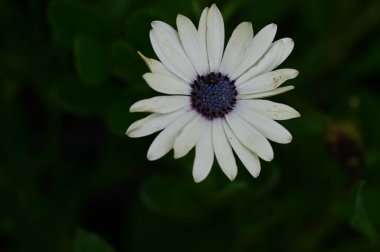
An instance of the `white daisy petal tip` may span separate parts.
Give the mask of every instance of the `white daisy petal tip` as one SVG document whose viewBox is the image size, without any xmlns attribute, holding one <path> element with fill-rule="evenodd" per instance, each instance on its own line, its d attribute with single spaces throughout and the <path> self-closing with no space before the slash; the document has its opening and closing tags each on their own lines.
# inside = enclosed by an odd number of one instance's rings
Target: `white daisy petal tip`
<svg viewBox="0 0 380 252">
<path fill-rule="evenodd" d="M 271 162 L 274 158 L 273 152 L 272 155 L 264 156 L 262 156 L 262 159 L 268 162 Z"/>
<path fill-rule="evenodd" d="M 261 168 L 254 170 L 249 170 L 250 175 L 254 178 L 257 179 L 259 176 L 261 172 Z M 259 166 L 260 168 L 260 163 Z"/>
<path fill-rule="evenodd" d="M 156 158 L 154 154 L 148 152 L 147 155 L 147 159 L 150 161 L 154 161 L 158 159 L 159 158 Z"/>
<path fill-rule="evenodd" d="M 280 115 L 284 115 L 284 119 L 278 119 L 281 120 L 286 120 L 296 118 L 300 118 L 301 116 L 301 114 L 296 110 L 290 107 L 289 106 L 289 110 L 283 112 L 279 112 L 282 114 Z"/>
<path fill-rule="evenodd" d="M 181 14 L 177 14 L 176 19 L 177 25 L 179 21 L 180 22 L 184 22 L 183 21 L 188 19 L 189 18 Z"/>
<path fill-rule="evenodd" d="M 289 74 L 290 78 L 293 79 L 291 78 L 295 78 L 299 75 L 299 71 L 295 69 L 288 69 L 291 70 L 291 74 Z"/>
<path fill-rule="evenodd" d="M 143 105 L 144 101 L 145 100 L 142 100 L 137 102 L 133 104 L 132 104 L 129 110 L 130 113 L 139 112 L 148 112 L 146 107 Z"/>
<path fill-rule="evenodd" d="M 129 126 L 125 133 L 128 137 L 134 138 L 135 137 L 134 132 L 135 131 L 139 128 L 140 128 L 142 124 L 144 119 L 142 119 L 137 121 L 136 121 Z"/>
<path fill-rule="evenodd" d="M 266 32 L 273 34 L 274 36 L 277 32 L 277 25 L 278 24 L 272 23 L 263 28 L 264 29 L 268 29 L 268 31 Z"/>
<path fill-rule="evenodd" d="M 258 173 L 251 173 L 252 176 L 256 179 L 259 177 L 260 173 L 260 171 L 256 172 Z"/>
<path fill-rule="evenodd" d="M 151 22 L 151 26 L 153 29 L 157 29 L 163 22 L 161 21 L 155 20 Z"/>
<path fill-rule="evenodd" d="M 135 110 L 137 109 L 133 106 L 135 105 L 132 105 L 129 110 L 130 113 L 138 112 L 138 110 Z"/>
<path fill-rule="evenodd" d="M 205 171 L 204 173 L 204 171 L 200 172 L 201 171 L 195 171 L 193 170 L 192 174 L 194 182 L 196 183 L 200 183 L 204 181 L 207 177 L 209 173 L 209 171 Z"/>
<path fill-rule="evenodd" d="M 181 14 L 177 14 L 176 18 L 176 22 L 177 28 L 181 26 L 186 25 L 186 22 L 188 18 Z"/>
<path fill-rule="evenodd" d="M 273 23 L 269 24 L 262 29 L 262 31 L 269 35 L 270 33 L 273 38 L 277 32 L 277 24 Z"/>
<path fill-rule="evenodd" d="M 133 124 L 126 130 L 125 134 L 129 137 L 131 138 L 135 138 L 134 134 L 133 133 L 134 130 L 136 129 Z"/>
<path fill-rule="evenodd" d="M 219 10 L 216 4 L 214 3 L 213 3 L 210 8 L 211 9 L 215 9 Z"/>
<path fill-rule="evenodd" d="M 191 149 L 188 149 L 184 146 L 183 145 L 181 140 L 180 140 L 178 136 L 174 142 L 173 149 L 173 155 L 174 159 L 179 159 L 187 155 L 188 153 Z"/>
<path fill-rule="evenodd" d="M 290 38 L 286 37 L 287 38 L 282 38 L 281 41 L 283 44 L 289 44 L 294 46 L 294 40 Z"/>
<path fill-rule="evenodd" d="M 281 60 L 281 64 L 283 60 L 284 60 L 290 55 L 294 48 L 295 44 L 293 39 L 289 38 L 283 38 L 282 40 L 283 46 L 287 46 L 288 51 L 284 53 L 284 57 L 282 61 Z"/>
<path fill-rule="evenodd" d="M 193 175 L 193 179 L 195 183 L 200 183 L 205 180 L 206 177 L 198 175 Z"/>
<path fill-rule="evenodd" d="M 293 138 L 291 135 L 287 137 L 282 143 L 283 144 L 287 144 L 292 142 Z"/>
<path fill-rule="evenodd" d="M 147 83 L 148 81 L 146 80 L 150 78 L 149 77 L 151 74 L 152 73 L 148 72 L 144 74 L 143 73 L 142 77 Z"/>
<path fill-rule="evenodd" d="M 152 144 L 148 151 L 146 156 L 149 161 L 153 161 L 157 160 L 163 156 L 159 154 L 156 150 L 152 149 Z"/>
<path fill-rule="evenodd" d="M 195 183 L 200 183 L 202 182 L 207 178 L 208 174 L 207 172 L 195 172 L 193 169 L 192 177 L 193 175 L 193 179 Z"/>
<path fill-rule="evenodd" d="M 286 80 L 295 78 L 299 75 L 299 71 L 295 69 L 290 69 L 286 68 L 288 69 L 279 69 L 272 72 L 273 73 L 278 73 L 279 77 L 281 77 L 277 79 L 286 79 Z"/>
<path fill-rule="evenodd" d="M 174 159 L 178 159 L 184 157 L 186 154 L 179 153 L 178 151 L 174 151 L 174 156 L 173 154 Z"/>
<path fill-rule="evenodd" d="M 227 174 L 227 176 L 230 181 L 234 181 L 237 176 L 237 173 L 233 173 L 235 174 Z"/>
</svg>

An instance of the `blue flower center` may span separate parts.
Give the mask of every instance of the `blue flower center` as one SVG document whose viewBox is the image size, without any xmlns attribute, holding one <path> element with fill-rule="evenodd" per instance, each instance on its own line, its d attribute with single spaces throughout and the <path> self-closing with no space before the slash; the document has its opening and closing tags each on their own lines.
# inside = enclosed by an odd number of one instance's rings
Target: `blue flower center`
<svg viewBox="0 0 380 252">
<path fill-rule="evenodd" d="M 198 76 L 197 78 L 191 86 L 192 89 L 191 94 L 191 103 L 193 108 L 205 117 L 210 120 L 216 118 L 223 117 L 227 114 L 232 111 L 236 103 L 237 89 L 236 91 L 235 81 L 231 81 L 228 76 L 223 75 L 220 73 L 216 73 L 212 72 L 205 76 Z"/>
</svg>

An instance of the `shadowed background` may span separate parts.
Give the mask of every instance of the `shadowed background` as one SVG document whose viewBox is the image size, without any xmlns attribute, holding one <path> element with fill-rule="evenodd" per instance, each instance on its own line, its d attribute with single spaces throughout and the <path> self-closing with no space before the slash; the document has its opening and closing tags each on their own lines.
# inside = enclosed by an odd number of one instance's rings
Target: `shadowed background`
<svg viewBox="0 0 380 252">
<path fill-rule="evenodd" d="M 301 75 L 287 83 L 296 86 L 295 90 L 269 99 L 290 105 L 302 113 L 301 118 L 281 122 L 293 135 L 293 142 L 287 145 L 273 144 L 276 159 L 269 163 L 262 161 L 262 171 L 258 179 L 252 178 L 240 162 L 237 179 L 231 183 L 216 164 L 207 179 L 198 185 L 193 182 L 191 174 L 194 152 L 179 160 L 174 160 L 171 153 L 158 161 L 148 162 L 145 155 L 155 135 L 137 139 L 127 138 L 124 134 L 130 123 L 146 115 L 128 113 L 130 105 L 138 100 L 156 95 L 140 77 L 149 70 L 137 54 L 138 49 L 150 58 L 156 58 L 149 42 L 150 21 L 161 20 L 174 26 L 177 13 L 187 15 L 197 24 L 203 8 L 211 5 L 211 1 L 84 0 L 76 1 L 8 0 L 0 2 L 0 225 L 0 251 L 74 251 L 78 252 L 147 251 L 379 251 L 380 209 L 380 116 L 379 82 L 380 70 L 380 1 L 343 0 L 327 1 L 238 0 L 217 2 L 225 21 L 227 38 L 241 21 L 252 21 L 255 32 L 271 22 L 279 24 L 276 39 L 289 36 L 295 40 L 295 49 L 282 66 L 298 69 Z"/>
</svg>

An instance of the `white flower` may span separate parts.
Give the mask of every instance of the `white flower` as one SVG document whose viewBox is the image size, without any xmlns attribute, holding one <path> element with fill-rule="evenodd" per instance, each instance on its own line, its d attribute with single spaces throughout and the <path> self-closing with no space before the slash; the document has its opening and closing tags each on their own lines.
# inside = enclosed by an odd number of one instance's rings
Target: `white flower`
<svg viewBox="0 0 380 252">
<path fill-rule="evenodd" d="M 184 157 L 195 145 L 195 158 L 193 168 L 193 176 L 196 183 L 204 180 L 210 172 L 215 156 L 222 170 L 231 181 L 237 176 L 237 167 L 233 150 L 254 178 L 260 174 L 260 158 L 266 161 L 272 161 L 274 153 L 268 140 L 279 143 L 289 143 L 292 139 L 291 134 L 274 120 L 284 120 L 301 116 L 298 112 L 286 105 L 261 99 L 291 90 L 294 86 L 278 87 L 284 82 L 297 76 L 299 71 L 292 69 L 273 70 L 285 60 L 295 46 L 291 39 L 285 38 L 273 42 L 277 28 L 275 24 L 267 25 L 254 36 L 251 22 L 243 22 L 234 30 L 224 51 L 224 22 L 221 14 L 215 4 L 203 10 L 197 29 L 187 16 L 178 15 L 176 20 L 178 32 L 167 24 L 159 21 L 152 22 L 153 28 L 150 32 L 150 39 L 154 50 L 160 61 L 148 58 L 139 53 L 148 66 L 151 72 L 142 76 L 151 88 L 165 95 L 139 101 L 131 106 L 130 112 L 152 112 L 149 116 L 135 122 L 127 129 L 128 137 L 142 137 L 162 130 L 155 139 L 148 150 L 147 159 L 154 160 L 161 158 L 173 148 L 175 158 Z"/>
</svg>

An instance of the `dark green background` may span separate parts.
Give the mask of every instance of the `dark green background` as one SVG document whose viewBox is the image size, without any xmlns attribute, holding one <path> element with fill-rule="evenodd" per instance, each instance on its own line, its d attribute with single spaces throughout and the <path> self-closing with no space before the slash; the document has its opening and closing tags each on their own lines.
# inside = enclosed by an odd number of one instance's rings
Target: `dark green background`
<svg viewBox="0 0 380 252">
<path fill-rule="evenodd" d="M 238 0 L 217 2 L 225 19 L 227 36 L 241 21 L 252 21 L 255 31 L 272 22 L 279 24 L 276 38 L 291 37 L 295 42 L 295 49 L 283 66 L 298 69 L 301 75 L 287 83 L 297 86 L 295 90 L 271 99 L 288 104 L 301 112 L 302 118 L 281 122 L 293 133 L 294 141 L 287 145 L 273 144 L 276 158 L 270 163 L 262 162 L 262 171 L 259 179 L 253 179 L 239 162 L 239 176 L 231 183 L 216 164 L 207 179 L 200 184 L 194 184 L 191 174 L 194 152 L 179 160 L 174 160 L 171 153 L 158 161 L 146 161 L 146 152 L 154 136 L 131 140 L 124 135 L 126 128 L 144 114 L 131 114 L 127 111 L 133 102 L 156 95 L 140 77 L 148 70 L 136 53 L 138 49 L 149 57 L 155 57 L 149 41 L 150 22 L 159 19 L 174 25 L 177 13 L 182 13 L 198 23 L 201 10 L 213 2 L 199 0 L 181 1 L 114 0 L 78 1 L 1 0 L 0 6 L 0 251 L 102 251 L 347 251 L 379 251 L 380 211 L 380 87 L 380 1 L 338 0 L 334 1 L 306 0 L 289 1 L 273 0 Z"/>
</svg>

